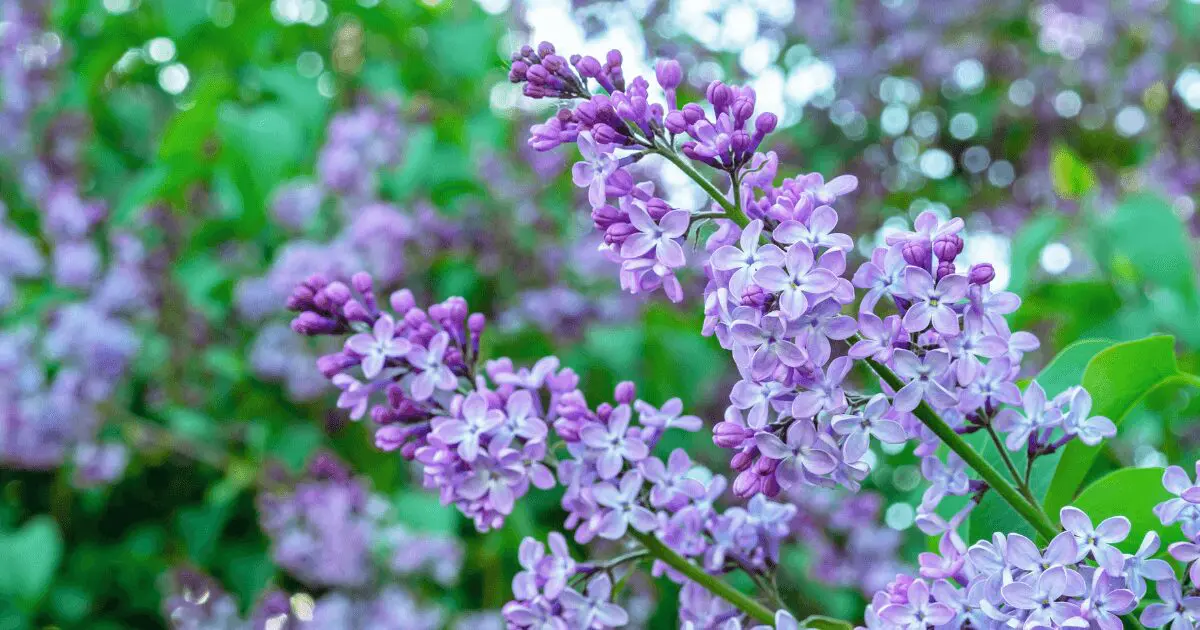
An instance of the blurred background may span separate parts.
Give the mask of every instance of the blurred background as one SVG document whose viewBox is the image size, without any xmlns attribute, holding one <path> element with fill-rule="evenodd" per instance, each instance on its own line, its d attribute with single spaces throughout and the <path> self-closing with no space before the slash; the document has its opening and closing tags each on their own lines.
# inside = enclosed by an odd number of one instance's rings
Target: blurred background
<svg viewBox="0 0 1200 630">
<path fill-rule="evenodd" d="M 525 99 L 505 78 L 509 51 L 547 38 L 565 53 L 624 52 L 627 77 L 650 71 L 656 57 L 680 58 L 692 98 L 714 79 L 754 85 L 761 109 L 778 113 L 782 123 L 772 139 L 783 173 L 855 174 L 861 184 L 841 214 L 864 249 L 927 209 L 967 220 L 968 260 L 995 263 L 999 282 L 1025 298 L 1012 323 L 1043 338 L 1038 368 L 1075 339 L 1133 339 L 1155 332 L 1174 334 L 1185 369 L 1200 366 L 1200 303 L 1195 274 L 1200 132 L 1200 4 L 1190 0 L 1040 1 L 820 0 L 569 2 L 565 0 L 0 0 L 0 629 L 73 628 L 499 628 L 521 540 L 562 526 L 555 493 L 532 493 L 501 531 L 483 535 L 422 487 L 401 458 L 374 450 L 369 427 L 349 422 L 314 362 L 330 348 L 290 333 L 283 303 L 294 284 L 316 271 L 339 278 L 367 269 L 389 290 L 408 286 L 422 303 L 460 294 L 493 322 L 484 355 L 527 364 L 554 353 L 581 375 L 583 389 L 600 401 L 621 379 L 637 381 L 640 397 L 656 405 L 674 397 L 711 423 L 719 420 L 737 373 L 713 339 L 701 337 L 702 305 L 623 295 L 590 233 L 588 206 L 569 181 L 569 152 L 535 153 L 525 143 L 528 127 L 553 114 L 555 104 Z M 861 495 L 811 490 L 798 495 L 797 540 L 783 557 L 788 603 L 797 611 L 859 618 L 865 601 L 929 544 L 912 524 L 922 477 L 910 452 L 884 453 Z M 1109 467 L 1195 460 L 1200 447 L 1199 404 L 1190 392 L 1167 389 L 1143 402 L 1104 453 Z M 672 627 L 676 619 L 673 586 L 641 576 L 625 586 L 636 627 Z M 699 207 L 702 192 L 669 170 L 641 164 L 680 208 Z M 704 431 L 675 443 L 720 471 L 725 462 Z"/>
</svg>

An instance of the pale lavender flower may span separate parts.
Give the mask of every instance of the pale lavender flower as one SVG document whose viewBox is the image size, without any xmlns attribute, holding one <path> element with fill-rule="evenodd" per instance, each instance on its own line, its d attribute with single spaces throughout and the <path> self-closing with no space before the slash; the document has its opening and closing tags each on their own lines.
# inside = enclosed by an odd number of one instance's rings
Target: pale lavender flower
<svg viewBox="0 0 1200 630">
<path fill-rule="evenodd" d="M 412 379 L 411 386 L 412 398 L 417 401 L 422 401 L 430 398 L 434 393 L 435 389 L 445 391 L 454 389 L 458 383 L 457 379 L 449 367 L 443 363 L 443 358 L 450 340 L 449 335 L 444 332 L 438 332 L 430 341 L 427 348 L 419 346 L 412 347 L 407 354 L 408 361 L 421 372 Z"/>
<path fill-rule="evenodd" d="M 1102 416 L 1090 416 L 1092 401 L 1090 394 L 1082 387 L 1076 387 L 1071 393 L 1068 409 L 1062 419 L 1062 426 L 1067 435 L 1075 435 L 1085 444 L 1089 446 L 1095 446 L 1105 439 L 1115 437 L 1117 430 L 1115 424 L 1109 418 Z"/>
<path fill-rule="evenodd" d="M 1010 605 L 1016 608 L 1029 611 L 1026 624 L 1035 624 L 1048 625 L 1052 622 L 1061 624 L 1069 618 L 1079 614 L 1079 608 L 1076 604 L 1065 601 L 1058 601 L 1066 592 L 1068 585 L 1068 570 L 1062 566 L 1057 566 L 1040 573 L 1033 583 L 1019 581 L 1005 585 L 1002 589 L 1003 598 Z"/>
<path fill-rule="evenodd" d="M 635 464 L 649 456 L 649 449 L 641 439 L 630 434 L 629 429 L 631 411 L 628 405 L 621 405 L 613 410 L 606 424 L 594 423 L 584 427 L 580 433 L 581 442 L 597 453 L 596 469 L 602 479 L 611 479 L 619 474 L 625 461 Z"/>
<path fill-rule="evenodd" d="M 775 474 L 781 486 L 785 489 L 803 482 L 806 471 L 816 475 L 823 475 L 831 472 L 837 467 L 837 459 L 826 450 L 819 447 L 821 442 L 811 420 L 801 419 L 792 422 L 786 433 L 786 442 L 774 434 L 765 431 L 757 433 L 755 437 L 759 449 L 763 455 L 779 461 Z"/>
<path fill-rule="evenodd" d="M 434 419 L 433 436 L 448 446 L 455 446 L 460 457 L 467 462 L 473 462 L 480 452 L 483 436 L 505 422 L 505 416 L 502 411 L 489 408 L 487 398 L 478 392 L 472 392 L 461 402 L 458 417 L 443 417 Z"/>
<path fill-rule="evenodd" d="M 1121 630 L 1124 626 L 1119 617 L 1134 610 L 1137 605 L 1137 596 L 1127 588 L 1121 588 L 1119 580 L 1114 578 L 1105 570 L 1094 572 L 1089 596 L 1080 607 L 1081 616 L 1094 622 L 1103 630 Z"/>
<path fill-rule="evenodd" d="M 832 427 L 836 433 L 847 436 L 843 448 L 848 460 L 857 460 L 869 450 L 869 441 L 872 436 L 889 445 L 902 443 L 908 439 L 907 433 L 899 422 L 886 417 L 891 407 L 886 396 L 882 394 L 876 394 L 860 409 L 853 413 L 837 415 L 832 420 Z"/>
<path fill-rule="evenodd" d="M 835 210 L 829 206 L 823 205 L 816 208 L 805 222 L 793 220 L 784 221 L 772 231 L 772 237 L 775 241 L 785 244 L 803 243 L 815 250 L 819 247 L 834 248 L 848 251 L 853 249 L 853 239 L 846 234 L 834 233 L 838 220 L 838 216 Z"/>
<path fill-rule="evenodd" d="M 775 244 L 760 244 L 760 237 L 763 230 L 763 222 L 757 218 L 744 228 L 740 237 L 740 248 L 732 245 L 725 245 L 717 249 L 711 257 L 712 267 L 718 270 L 733 272 L 729 282 L 729 290 L 736 296 L 741 297 L 759 270 L 767 266 L 779 266 L 783 264 L 785 253 Z"/>
<path fill-rule="evenodd" d="M 786 254 L 783 268 L 776 266 L 765 266 L 754 275 L 755 282 L 768 291 L 780 293 L 780 305 L 785 315 L 792 318 L 799 317 L 807 310 L 809 297 L 824 294 L 834 289 L 837 284 L 837 277 L 828 270 L 814 267 L 815 260 L 812 250 L 806 245 L 798 243 L 789 247 Z"/>
<path fill-rule="evenodd" d="M 572 179 L 576 186 L 588 188 L 588 201 L 594 209 L 606 204 L 606 187 L 608 180 L 620 167 L 620 160 L 613 154 L 613 146 L 596 142 L 590 133 L 580 133 L 576 142 L 583 160 L 574 164 L 572 170 Z"/>
<path fill-rule="evenodd" d="M 1075 537 L 1078 549 L 1075 561 L 1080 562 L 1090 554 L 1104 570 L 1113 575 L 1120 575 L 1124 564 L 1124 557 L 1113 545 L 1126 539 L 1130 531 L 1130 522 L 1126 517 L 1118 516 L 1106 519 L 1097 526 L 1093 526 L 1090 518 L 1081 510 L 1068 506 L 1060 510 L 1060 520 L 1064 529 Z"/>
<path fill-rule="evenodd" d="M 937 380 L 945 375 L 949 366 L 949 355 L 942 351 L 930 351 L 920 358 L 909 350 L 899 349 L 894 352 L 893 360 L 896 374 L 908 382 L 894 395 L 893 404 L 898 411 L 908 412 L 916 408 L 923 400 L 927 400 L 936 407 L 949 407 L 956 403 L 955 395 Z"/>
<path fill-rule="evenodd" d="M 690 214 L 683 210 L 672 210 L 667 213 L 656 223 L 640 204 L 630 202 L 623 205 L 633 226 L 638 232 L 627 237 L 621 245 L 620 253 L 623 258 L 638 258 L 653 250 L 657 261 L 668 268 L 677 268 L 687 264 L 683 248 L 677 240 L 685 235 L 690 224 Z"/>
<path fill-rule="evenodd" d="M 564 590 L 560 598 L 565 609 L 569 611 L 570 616 L 576 628 L 614 628 L 626 625 L 629 620 L 627 612 L 622 608 L 609 600 L 612 593 L 612 584 L 607 574 L 600 574 L 588 583 L 585 596 L 572 589 Z"/>
<path fill-rule="evenodd" d="M 385 313 L 376 320 L 372 333 L 359 333 L 346 340 L 345 347 L 363 357 L 362 367 L 364 376 L 368 379 L 376 377 L 381 371 L 386 361 L 391 358 L 405 357 L 414 347 L 406 338 L 395 336 L 395 322 L 391 316 Z"/>
<path fill-rule="evenodd" d="M 1165 561 L 1154 557 L 1158 552 L 1161 542 L 1157 533 L 1149 530 L 1144 537 L 1137 551 L 1133 554 L 1124 554 L 1124 568 L 1121 574 L 1128 588 L 1140 599 L 1145 595 L 1147 589 L 1145 583 L 1147 579 L 1158 582 L 1174 579 L 1174 569 Z"/>
<path fill-rule="evenodd" d="M 957 335 L 960 331 L 958 317 L 953 305 L 966 297 L 968 285 L 966 277 L 958 274 L 947 275 L 936 282 L 927 270 L 919 267 L 911 266 L 905 270 L 905 293 L 913 302 L 903 317 L 904 328 L 911 333 L 921 332 L 929 328 L 931 321 L 935 331 L 948 336 Z"/>
<path fill-rule="evenodd" d="M 1191 630 L 1194 626 L 1193 619 L 1200 617 L 1200 597 L 1183 595 L 1179 582 L 1173 579 L 1160 581 L 1156 585 L 1156 590 L 1161 602 L 1151 604 L 1145 608 L 1140 618 L 1141 623 L 1149 628 L 1157 628 L 1170 625 L 1172 630 Z"/>
<path fill-rule="evenodd" d="M 931 601 L 929 588 L 924 580 L 917 579 L 908 585 L 903 602 L 890 604 L 878 611 L 880 618 L 907 630 L 923 630 L 930 626 L 937 626 L 950 622 L 954 617 L 954 611 L 948 606 L 939 602 Z"/>
<path fill-rule="evenodd" d="M 615 541 L 625 536 L 627 528 L 631 526 L 638 531 L 645 533 L 654 530 L 657 526 L 657 520 L 653 512 L 641 505 L 638 500 L 644 481 L 641 473 L 635 470 L 627 471 L 621 478 L 618 487 L 609 482 L 600 484 L 591 490 L 597 503 L 608 510 L 602 512 L 598 533 L 601 537 Z"/>
<path fill-rule="evenodd" d="M 1045 391 L 1037 381 L 1031 381 L 1022 396 L 1023 413 L 1007 408 L 1000 411 L 994 421 L 995 428 L 1007 434 L 1006 445 L 1009 450 L 1018 450 L 1024 447 L 1030 435 L 1045 428 L 1057 426 L 1061 423 L 1061 412 L 1055 407 L 1048 407 Z"/>
<path fill-rule="evenodd" d="M 667 464 L 657 457 L 645 459 L 639 466 L 646 479 L 653 484 L 649 496 L 651 505 L 656 508 L 677 511 L 686 505 L 691 500 L 697 499 L 703 495 L 705 488 L 700 482 L 687 476 L 694 465 L 684 449 L 675 449 L 670 455 Z"/>
</svg>

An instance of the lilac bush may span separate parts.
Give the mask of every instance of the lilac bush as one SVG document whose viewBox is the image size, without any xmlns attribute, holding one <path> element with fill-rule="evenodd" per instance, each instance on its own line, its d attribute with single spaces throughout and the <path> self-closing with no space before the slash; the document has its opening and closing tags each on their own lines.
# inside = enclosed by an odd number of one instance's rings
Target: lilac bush
<svg viewBox="0 0 1200 630">
<path fill-rule="evenodd" d="M 928 484 L 917 517 L 923 532 L 940 537 L 939 553 L 922 555 L 918 578 L 902 575 L 872 598 L 866 627 L 1116 627 L 1146 596 L 1145 580 L 1161 582 L 1159 603 L 1146 605 L 1140 618 L 1148 625 L 1191 624 L 1190 602 L 1155 555 L 1159 541 L 1151 531 L 1135 555 L 1114 548 L 1128 536 L 1131 522 L 1121 515 L 1094 524 L 1084 511 L 1065 506 L 1056 525 L 1029 489 L 1032 466 L 1074 444 L 1093 446 L 1117 432 L 1113 420 L 1091 413 L 1092 395 L 1078 384 L 1051 398 L 1035 380 L 1021 391 L 1022 358 L 1040 345 L 1034 334 L 1010 330 L 1005 317 L 1021 305 L 1016 295 L 991 288 L 995 273 L 987 262 L 960 269 L 963 221 L 925 212 L 911 229 L 857 245 L 871 257 L 850 274 L 853 237 L 837 232 L 838 212 L 831 207 L 858 185 L 853 177 L 798 176 L 775 184 L 778 159 L 757 150 L 777 124 L 773 113 L 755 113 L 755 91 L 714 81 L 705 91 L 706 106 L 678 103 L 679 63 L 663 60 L 655 71 L 667 103 L 653 103 L 648 80 L 623 76 L 621 55 L 564 57 L 544 43 L 514 53 L 510 77 L 529 97 L 578 101 L 531 130 L 530 145 L 541 151 L 576 142 L 583 158 L 572 170 L 573 182 L 586 190 L 594 222 L 627 292 L 661 291 L 681 302 L 688 239 L 704 239 L 704 330 L 732 354 L 740 374 L 723 421 L 713 427 L 714 443 L 732 451 L 732 494 L 746 506 L 716 507 L 727 483 L 677 450 L 665 461 L 654 452 L 666 429 L 698 430 L 701 422 L 681 415 L 675 401 L 658 409 L 638 399 L 632 383 L 618 384 L 611 403 L 588 405 L 573 372 L 552 356 L 518 370 L 509 359 L 481 361 L 480 348 L 486 320 L 457 297 L 421 310 L 408 291 L 397 291 L 382 305 L 367 274 L 355 275 L 349 285 L 316 274 L 299 285 L 288 300 L 298 334 L 346 337 L 344 349 L 320 358 L 321 372 L 343 391 L 337 405 L 376 422 L 376 444 L 418 463 L 427 486 L 471 518 L 480 531 L 498 528 L 529 489 L 563 486 L 564 526 L 580 544 L 629 539 L 635 550 L 596 564 L 576 559 L 560 534 L 550 535 L 550 550 L 527 538 L 506 619 L 513 628 L 618 628 L 630 619 L 615 597 L 614 578 L 652 557 L 652 571 L 681 584 L 681 623 L 688 627 L 799 626 L 775 592 L 775 573 L 796 507 L 773 499 L 802 488 L 842 486 L 856 492 L 871 470 L 870 437 L 892 444 L 914 441 Z M 673 208 L 628 167 L 652 156 L 675 165 L 710 195 L 712 206 L 695 211 Z M 958 530 L 988 492 L 997 495 L 1047 542 L 1044 548 L 1023 534 L 1003 534 L 967 547 Z M 734 571 L 747 574 L 777 612 L 718 579 Z M 1003 474 L 962 436 L 985 433 L 1003 464 Z M 953 496 L 962 507 L 947 520 L 937 508 Z M 716 184 L 691 164 L 700 161 L 721 175 Z M 1171 480 L 1185 502 L 1190 492 L 1172 471 Z M 1024 474 L 1010 451 L 1025 452 Z"/>
</svg>

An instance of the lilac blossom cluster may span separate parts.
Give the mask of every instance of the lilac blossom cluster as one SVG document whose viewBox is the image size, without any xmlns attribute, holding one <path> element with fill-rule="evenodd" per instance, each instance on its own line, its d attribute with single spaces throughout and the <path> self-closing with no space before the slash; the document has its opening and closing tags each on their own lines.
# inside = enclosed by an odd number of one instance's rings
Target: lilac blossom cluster
<svg viewBox="0 0 1200 630">
<path fill-rule="evenodd" d="M 1149 628 L 1190 628 L 1200 621 L 1200 598 L 1196 594 L 1200 564 L 1200 489 L 1181 467 L 1171 466 L 1164 471 L 1162 484 L 1175 497 L 1157 505 L 1153 512 L 1164 526 L 1179 524 L 1188 540 L 1171 544 L 1166 551 L 1187 570 L 1185 579 L 1180 581 L 1170 563 L 1161 558 L 1161 540 L 1157 531 L 1147 531 L 1134 553 L 1124 553 L 1116 547 L 1127 540 L 1131 529 L 1129 518 L 1117 515 L 1096 523 L 1078 508 L 1064 507 L 1059 514 L 1063 531 L 1042 548 L 1021 534 L 995 534 L 990 541 L 979 541 L 968 548 L 956 532 L 943 533 L 937 553 L 921 553 L 918 576 L 901 575 L 874 595 L 866 614 L 866 629 L 890 630 L 935 627 L 944 628 L 1096 628 L 1112 630 L 1126 627 L 1120 617 L 1141 608 L 1139 622 Z M 1149 595 L 1151 583 L 1158 600 Z"/>
<path fill-rule="evenodd" d="M 358 269 L 368 269 L 384 284 L 392 286 L 407 276 L 408 251 L 424 257 L 458 237 L 429 205 L 420 204 L 409 212 L 380 198 L 379 181 L 384 172 L 398 164 L 405 131 L 398 118 L 397 106 L 388 100 L 380 103 L 364 103 L 336 115 L 329 123 L 326 140 L 317 157 L 316 181 L 300 177 L 277 188 L 269 206 L 274 220 L 294 236 L 279 249 L 264 275 L 244 278 L 237 286 L 235 300 L 239 314 L 247 322 L 262 323 L 250 350 L 251 365 L 258 376 L 284 383 L 291 398 L 298 401 L 310 400 L 322 393 L 324 380 L 312 367 L 314 352 L 288 332 L 284 323 L 270 318 L 296 285 L 314 273 L 345 281 Z M 327 206 L 332 206 L 339 229 L 329 242 L 308 237 L 317 215 Z"/>
<path fill-rule="evenodd" d="M 364 478 L 356 477 L 332 455 L 320 453 L 313 458 L 304 474 L 296 479 L 279 471 L 270 475 L 258 500 L 261 525 L 271 542 L 271 559 L 305 589 L 322 594 L 316 599 L 303 591 L 290 595 L 272 588 L 263 593 L 247 620 L 239 616 L 237 603 L 208 577 L 184 568 L 166 576 L 164 614 L 174 628 L 204 630 L 219 628 L 257 630 L 264 627 L 333 630 L 353 630 L 363 628 L 407 628 L 433 630 L 448 627 L 448 617 L 441 608 L 417 596 L 416 584 L 425 578 L 444 588 L 456 584 L 464 554 L 459 542 L 451 536 L 413 532 L 400 523 L 385 498 L 370 491 Z M 455 621 L 455 629 L 493 628 L 497 613 L 480 613 Z"/>
<path fill-rule="evenodd" d="M 258 498 L 261 525 L 271 542 L 272 557 L 277 564 L 306 585 L 316 588 L 329 587 L 348 589 L 360 588 L 375 583 L 382 576 L 396 578 L 419 573 L 427 574 L 444 587 L 457 579 L 462 559 L 462 550 L 455 539 L 444 536 L 418 534 L 401 525 L 383 497 L 370 492 L 364 479 L 352 476 L 344 466 L 330 455 L 322 453 L 313 458 L 303 479 L 276 479 Z"/>
<path fill-rule="evenodd" d="M 985 486 L 968 478 L 961 461 L 939 459 L 935 452 L 941 441 L 912 414 L 920 404 L 937 413 L 959 432 L 1003 431 L 1009 449 L 1024 449 L 1030 459 L 1055 451 L 1073 438 L 1092 445 L 1116 432 L 1111 420 L 1090 416 L 1089 393 L 1075 386 L 1049 403 L 1036 382 L 1023 395 L 1015 383 L 1023 355 L 1040 344 L 1031 333 L 1011 331 L 1004 317 L 1021 304 L 1017 295 L 991 289 L 994 271 L 986 262 L 962 269 L 957 261 L 965 246 L 962 219 L 945 220 L 929 211 L 916 218 L 913 231 L 892 233 L 851 276 L 846 256 L 854 251 L 854 239 L 837 231 L 839 216 L 832 204 L 858 187 L 855 178 L 843 175 L 826 182 L 819 173 L 784 179 L 776 186 L 778 159 L 771 153 L 742 154 L 741 146 L 757 149 L 764 133 L 749 135 L 734 123 L 748 121 L 754 103 L 753 92 L 713 82 L 704 93 L 726 132 L 715 136 L 676 124 L 683 119 L 704 127 L 698 104 L 679 106 L 673 94 L 681 71 L 675 61 L 663 61 L 656 66 L 660 86 L 668 92 L 668 108 L 645 104 L 644 80 L 633 79 L 630 90 L 584 97 L 565 87 L 557 96 L 587 99 L 532 130 L 531 145 L 544 150 L 574 139 L 584 158 L 573 170 L 575 184 L 588 188 L 594 222 L 610 248 L 622 257 L 622 285 L 631 287 L 629 271 L 650 257 L 664 270 L 682 260 L 682 244 L 697 218 L 714 218 L 718 226 L 706 239 L 705 334 L 713 334 L 732 355 L 742 377 L 732 390 L 725 420 L 713 429 L 716 444 L 733 450 L 734 494 L 747 498 L 762 493 L 772 497 L 799 484 L 840 485 L 856 490 L 869 471 L 871 437 L 893 445 L 917 439 L 925 473 L 933 483 L 920 512 L 927 531 L 954 525 L 935 521 L 933 509 L 944 495 L 980 494 Z M 710 165 L 726 176 L 733 192 L 724 196 L 702 175 L 695 176 L 722 209 L 716 212 L 676 210 L 651 197 L 622 166 L 644 153 L 657 153 L 693 174 L 675 148 L 676 134 L 686 134 L 682 153 Z M 857 361 L 897 374 L 900 386 L 875 395 L 854 392 L 846 380 Z M 534 81 L 531 63 L 540 58 L 560 75 L 570 71 L 547 43 L 537 50 L 522 49 L 510 79 Z M 705 138 L 716 142 L 713 154 L 688 146 Z M 620 209 L 602 204 L 611 196 L 620 197 Z M 677 283 L 666 282 L 668 294 L 678 299 Z M 577 81 L 563 84 L 587 86 L 582 69 Z M 857 317 L 842 313 L 858 302 Z M 661 127 L 654 113 L 667 112 Z M 589 67 L 580 57 L 574 67 Z"/>
<path fill-rule="evenodd" d="M 681 448 L 664 459 L 652 454 L 666 430 L 698 431 L 701 419 L 686 415 L 678 398 L 657 407 L 638 399 L 632 382 L 617 385 L 613 402 L 591 407 L 577 387 L 579 378 L 552 356 L 517 370 L 507 358 L 480 363 L 479 348 L 486 319 L 457 297 L 421 310 L 405 289 L 391 294 L 385 311 L 366 274 L 355 274 L 350 286 L 315 276 L 296 288 L 288 306 L 299 313 L 292 326 L 300 334 L 346 336 L 344 350 L 320 358 L 321 370 L 342 392 L 337 404 L 357 419 L 370 412 L 379 449 L 396 450 L 419 466 L 426 486 L 473 520 L 480 532 L 501 527 L 515 504 L 531 488 L 564 487 L 565 526 L 579 543 L 652 535 L 682 557 L 695 559 L 710 575 L 742 570 L 771 576 L 796 508 L 758 496 L 744 508 L 717 509 L 716 502 L 725 493 L 727 481 L 696 465 Z M 512 627 L 616 627 L 627 622 L 628 612 L 611 602 L 611 565 L 602 573 L 588 563 L 573 563 L 561 534 L 554 535 L 549 557 L 539 543 L 526 540 L 520 557 L 526 570 L 514 583 L 515 600 L 506 607 L 506 617 Z M 656 570 L 683 584 L 688 579 L 659 563 Z M 730 620 L 742 613 L 731 609 Z"/>
<path fill-rule="evenodd" d="M 83 194 L 83 146 L 89 124 L 85 117 L 65 114 L 49 121 L 41 138 L 30 138 L 32 130 L 21 125 L 54 93 L 54 70 L 62 43 L 58 35 L 46 27 L 45 2 L 4 2 L 0 7 L 0 71 L 5 96 L 0 118 L 6 140 L 18 139 L 19 150 L 6 153 L 22 176 L 12 209 L 0 202 L 0 312 L 13 323 L 0 333 L 0 465 L 25 469 L 49 469 L 72 461 L 77 485 L 106 483 L 121 475 L 128 460 L 124 445 L 101 437 L 106 414 L 100 407 L 115 395 L 141 345 L 135 325 L 154 316 L 156 296 L 148 277 L 148 254 L 135 234 L 110 226 L 106 204 Z M 22 284 L 42 281 L 56 288 L 61 298 L 43 303 L 31 303 L 23 297 Z M 25 205 L 36 211 L 37 234 L 28 233 L 7 215 L 26 211 Z"/>
</svg>

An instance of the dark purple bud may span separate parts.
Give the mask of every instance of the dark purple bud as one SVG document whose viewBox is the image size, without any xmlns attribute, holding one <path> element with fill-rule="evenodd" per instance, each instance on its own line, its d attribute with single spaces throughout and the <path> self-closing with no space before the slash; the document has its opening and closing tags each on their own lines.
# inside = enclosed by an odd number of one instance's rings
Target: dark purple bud
<svg viewBox="0 0 1200 630">
<path fill-rule="evenodd" d="M 936 279 L 940 281 L 943 278 L 956 272 L 956 268 L 953 261 L 946 260 L 944 261 L 940 261 L 937 268 Z"/>
<path fill-rule="evenodd" d="M 920 240 L 911 240 L 903 243 L 902 248 L 903 258 L 908 264 L 930 270 L 931 260 L 931 251 L 928 243 Z"/>
<path fill-rule="evenodd" d="M 350 321 L 355 321 L 364 322 L 369 324 L 373 324 L 375 319 L 371 314 L 367 307 L 357 300 L 349 300 L 342 309 L 343 316 Z"/>
<path fill-rule="evenodd" d="M 509 78 L 512 83 L 520 83 L 526 81 L 526 76 L 529 66 L 523 61 L 514 61 L 510 67 Z"/>
<path fill-rule="evenodd" d="M 713 106 L 718 113 L 722 112 L 730 105 L 733 95 L 729 87 L 720 81 L 712 81 L 706 89 L 706 98 Z"/>
<path fill-rule="evenodd" d="M 753 115 L 755 105 L 752 99 L 741 98 L 734 100 L 731 110 L 736 121 L 739 125 L 748 120 Z"/>
<path fill-rule="evenodd" d="M 318 358 L 316 364 L 319 370 L 325 377 L 330 379 L 337 374 L 350 367 L 359 363 L 359 359 L 351 356 L 343 351 L 324 355 Z"/>
<path fill-rule="evenodd" d="M 713 441 L 719 447 L 732 449 L 740 447 L 747 439 L 753 435 L 753 432 L 742 426 L 732 422 L 726 422 L 724 421 L 717 424 L 713 430 Z"/>
<path fill-rule="evenodd" d="M 751 448 L 738 452 L 731 458 L 730 467 L 734 470 L 740 471 L 749 469 L 754 463 L 758 453 L 756 449 Z"/>
<path fill-rule="evenodd" d="M 483 313 L 472 313 L 468 319 L 468 328 L 471 333 L 475 335 L 481 334 L 486 326 L 487 318 Z"/>
<path fill-rule="evenodd" d="M 740 473 L 735 479 L 732 488 L 735 496 L 743 499 L 751 497 L 759 492 L 762 484 L 762 480 L 760 476 L 751 470 L 747 470 Z"/>
<path fill-rule="evenodd" d="M 611 49 L 606 56 L 607 65 L 611 71 L 611 69 L 620 67 L 623 62 L 622 53 L 616 49 Z"/>
<path fill-rule="evenodd" d="M 693 124 L 705 118 L 705 112 L 700 106 L 694 103 L 689 103 L 680 110 L 683 114 L 688 125 Z"/>
<path fill-rule="evenodd" d="M 757 473 L 763 475 L 772 474 L 778 466 L 778 460 L 777 460 L 764 456 L 758 459 L 752 468 Z"/>
<path fill-rule="evenodd" d="M 936 239 L 933 243 L 933 251 L 941 261 L 951 261 L 955 258 L 962 252 L 964 244 L 962 238 L 957 235 L 952 234 L 942 236 Z"/>
<path fill-rule="evenodd" d="M 402 318 L 409 310 L 414 308 L 416 304 L 415 299 L 411 291 L 407 289 L 401 289 L 392 293 L 389 300 L 390 305 L 393 311 Z"/>
<path fill-rule="evenodd" d="M 599 123 L 592 127 L 593 136 L 596 142 L 603 144 L 624 144 L 625 138 L 609 125 L 603 123 Z"/>
<path fill-rule="evenodd" d="M 340 282 L 333 282 L 323 289 L 322 293 L 334 307 L 339 307 L 350 301 L 352 295 L 349 288 L 344 284 Z"/>
<path fill-rule="evenodd" d="M 761 489 L 762 493 L 771 498 L 776 497 L 782 490 L 775 475 L 771 475 L 763 478 L 762 488 Z"/>
<path fill-rule="evenodd" d="M 657 81 L 664 90 L 674 90 L 682 81 L 683 76 L 681 66 L 678 61 L 672 59 L 667 60 L 659 60 L 656 64 L 655 68 Z"/>
<path fill-rule="evenodd" d="M 773 113 L 769 112 L 765 112 L 756 117 L 755 124 L 756 133 L 764 136 L 774 131 L 778 123 L 778 117 Z"/>
<path fill-rule="evenodd" d="M 573 64 L 581 76 L 587 78 L 594 78 L 600 74 L 602 70 L 602 65 L 596 58 L 589 56 L 584 56 L 577 62 Z"/>
<path fill-rule="evenodd" d="M 291 321 L 291 329 L 298 334 L 312 336 L 326 334 L 332 334 L 338 331 L 339 327 L 339 323 L 334 320 L 323 316 L 311 311 L 307 311 L 301 313 Z"/>
<path fill-rule="evenodd" d="M 621 404 L 631 404 L 636 397 L 636 387 L 632 381 L 622 381 L 615 387 L 614 394 L 614 399 Z"/>
<path fill-rule="evenodd" d="M 665 126 L 672 134 L 681 134 L 686 132 L 688 123 L 683 112 L 676 110 L 667 114 L 665 118 Z"/>
<path fill-rule="evenodd" d="M 540 56 L 544 57 L 555 54 L 555 47 L 551 43 L 547 41 L 542 41 L 538 46 L 537 51 Z"/>
<path fill-rule="evenodd" d="M 991 264 L 987 263 L 982 263 L 971 266 L 968 275 L 968 280 L 970 284 L 983 286 L 988 284 L 995 278 L 995 271 Z"/>
</svg>

